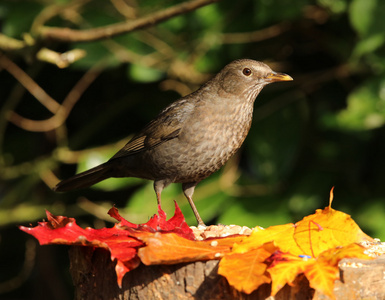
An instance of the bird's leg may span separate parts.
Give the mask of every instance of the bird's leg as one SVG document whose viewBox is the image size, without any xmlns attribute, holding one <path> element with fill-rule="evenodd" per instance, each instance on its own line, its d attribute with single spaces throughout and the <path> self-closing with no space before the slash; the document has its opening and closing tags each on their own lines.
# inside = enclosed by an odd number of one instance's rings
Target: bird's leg
<svg viewBox="0 0 385 300">
<path fill-rule="evenodd" d="M 206 226 L 203 221 L 199 214 L 197 209 L 192 199 L 192 196 L 194 192 L 195 187 L 198 183 L 199 182 L 194 182 L 192 183 L 183 183 L 182 186 L 183 191 L 192 209 L 198 223 L 198 226 Z"/>
<path fill-rule="evenodd" d="M 162 180 L 155 180 L 154 183 L 154 188 L 156 195 L 157 199 L 157 203 L 160 208 L 161 206 L 161 196 L 162 190 L 163 190 L 165 186 L 165 182 Z"/>
<path fill-rule="evenodd" d="M 157 202 L 158 206 L 161 207 L 161 192 L 156 192 Z"/>
<path fill-rule="evenodd" d="M 171 182 L 170 180 L 164 179 L 162 180 L 155 180 L 154 183 L 154 188 L 157 198 L 157 202 L 159 207 L 161 207 L 161 194 L 164 188 L 168 186 Z"/>
</svg>

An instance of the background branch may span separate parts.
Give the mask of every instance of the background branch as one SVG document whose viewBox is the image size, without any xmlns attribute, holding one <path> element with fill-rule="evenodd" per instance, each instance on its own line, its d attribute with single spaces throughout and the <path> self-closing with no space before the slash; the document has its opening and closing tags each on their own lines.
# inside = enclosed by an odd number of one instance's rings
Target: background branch
<svg viewBox="0 0 385 300">
<path fill-rule="evenodd" d="M 0 49 L 2 49 L 4 51 L 13 51 L 22 49 L 28 45 L 24 41 L 12 38 L 7 36 L 2 33 L 0 33 Z"/>
<path fill-rule="evenodd" d="M 61 105 L 59 103 L 54 115 L 50 118 L 45 120 L 33 120 L 25 118 L 14 112 L 10 112 L 8 115 L 9 122 L 10 121 L 21 128 L 29 131 L 40 132 L 45 132 L 53 130 L 57 128 L 63 124 L 74 106 L 89 86 L 99 75 L 103 69 L 100 64 L 95 66 L 95 67 L 88 70 L 76 84 L 71 90 L 63 101 Z M 32 79 L 28 79 L 32 81 L 27 84 L 32 84 L 40 88 Z M 47 95 L 50 99 L 54 100 Z"/>
<path fill-rule="evenodd" d="M 56 113 L 60 106 L 55 100 L 51 97 L 26 73 L 13 62 L 4 54 L 0 54 L 0 67 L 6 70 L 18 81 L 46 108 L 52 113 Z"/>
<path fill-rule="evenodd" d="M 220 1 L 221 0 L 196 0 L 192 1 L 188 1 L 160 11 L 158 11 L 147 16 L 141 18 L 107 26 L 83 30 L 78 30 L 67 28 L 62 28 L 43 26 L 38 30 L 40 39 L 44 41 L 48 40 L 64 42 L 84 42 L 95 41 L 108 38 L 141 29 L 153 26 L 159 23 L 167 20 L 178 15 L 184 14 L 197 9 L 203 6 Z"/>
</svg>

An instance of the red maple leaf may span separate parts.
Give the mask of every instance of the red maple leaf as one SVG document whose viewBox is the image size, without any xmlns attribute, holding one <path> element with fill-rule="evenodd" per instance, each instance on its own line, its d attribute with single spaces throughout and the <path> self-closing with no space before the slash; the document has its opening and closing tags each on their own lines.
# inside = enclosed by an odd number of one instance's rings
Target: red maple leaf
<svg viewBox="0 0 385 300">
<path fill-rule="evenodd" d="M 110 209 L 109 214 L 120 222 L 110 228 L 94 229 L 89 227 L 84 229 L 77 225 L 75 219 L 62 216 L 54 216 L 50 212 L 46 211 L 48 222 L 39 222 L 37 227 L 28 227 L 20 226 L 20 229 L 32 235 L 38 240 L 41 245 L 54 244 L 79 245 L 98 247 L 110 250 L 112 260 L 117 259 L 116 272 L 119 286 L 121 286 L 123 276 L 129 271 L 139 266 L 140 260 L 137 255 L 139 248 L 145 246 L 144 242 L 136 238 L 142 234 L 159 232 L 166 233 L 174 233 L 185 239 L 194 240 L 194 236 L 192 231 L 187 224 L 181 211 L 175 202 L 175 213 L 173 217 L 167 221 L 165 212 L 158 206 L 158 215 L 154 215 L 147 223 L 141 224 L 133 224 L 121 217 L 116 208 Z"/>
</svg>

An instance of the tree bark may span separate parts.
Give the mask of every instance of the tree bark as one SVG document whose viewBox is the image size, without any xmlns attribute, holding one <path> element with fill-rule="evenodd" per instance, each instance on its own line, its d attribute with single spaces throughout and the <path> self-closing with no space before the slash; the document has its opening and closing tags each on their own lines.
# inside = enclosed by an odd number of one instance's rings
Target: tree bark
<svg viewBox="0 0 385 300">
<path fill-rule="evenodd" d="M 201 261 L 185 264 L 146 266 L 142 264 L 137 268 L 127 273 L 123 279 L 121 290 L 118 286 L 115 270 L 115 262 L 111 261 L 109 252 L 103 249 L 79 246 L 72 246 L 70 250 L 71 273 L 75 288 L 75 299 L 131 299 L 211 299 L 221 299 L 225 300 L 238 299 L 267 299 L 270 295 L 270 285 L 265 284 L 250 295 L 243 294 L 230 287 L 225 278 L 217 274 L 219 260 L 206 261 Z M 302 280 L 292 288 L 283 288 L 274 299 L 293 299 L 290 294 L 300 295 L 300 299 L 311 299 L 314 291 L 308 288 L 307 280 Z"/>
<path fill-rule="evenodd" d="M 266 299 L 273 300 L 305 300 L 309 299 L 320 300 L 328 300 L 328 297 L 317 292 L 310 288 L 308 280 L 303 276 L 298 276 L 293 286 L 287 285 L 279 291 L 275 297 L 270 297 L 270 284 L 264 284 L 257 290 L 249 295 L 240 292 L 229 286 L 225 278 L 217 274 L 219 260 L 201 261 L 185 264 L 147 266 L 142 264 L 137 268 L 127 273 L 123 279 L 122 288 L 118 288 L 115 270 L 115 262 L 110 260 L 110 253 L 105 249 L 80 246 L 72 246 L 70 250 L 71 273 L 75 288 L 75 300 L 99 299 L 152 299 L 218 299 L 229 300 L 236 299 L 247 300 L 251 299 L 256 300 Z M 334 293 L 337 299 L 385 299 L 385 256 L 374 260 L 343 259 L 340 263 L 341 280 L 335 282 Z"/>
</svg>

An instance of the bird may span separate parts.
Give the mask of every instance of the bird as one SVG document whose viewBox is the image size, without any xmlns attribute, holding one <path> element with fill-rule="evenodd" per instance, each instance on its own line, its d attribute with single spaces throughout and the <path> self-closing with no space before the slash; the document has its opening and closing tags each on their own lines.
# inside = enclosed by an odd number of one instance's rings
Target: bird
<svg viewBox="0 0 385 300">
<path fill-rule="evenodd" d="M 154 189 L 156 194 L 158 206 L 161 207 L 161 193 L 170 183 L 181 183 L 183 192 L 189 203 L 197 221 L 198 225 L 205 226 L 192 199 L 195 188 L 198 183 L 220 169 L 237 151 L 243 143 L 251 126 L 255 100 L 263 88 L 270 83 L 293 80 L 292 76 L 282 73 L 274 72 L 269 66 L 262 62 L 250 59 L 239 59 L 229 63 L 218 73 L 194 92 L 175 101 L 165 108 L 108 161 L 86 171 L 59 182 L 52 190 L 62 192 L 86 188 L 108 178 L 115 177 L 135 177 L 154 181 Z"/>
</svg>

